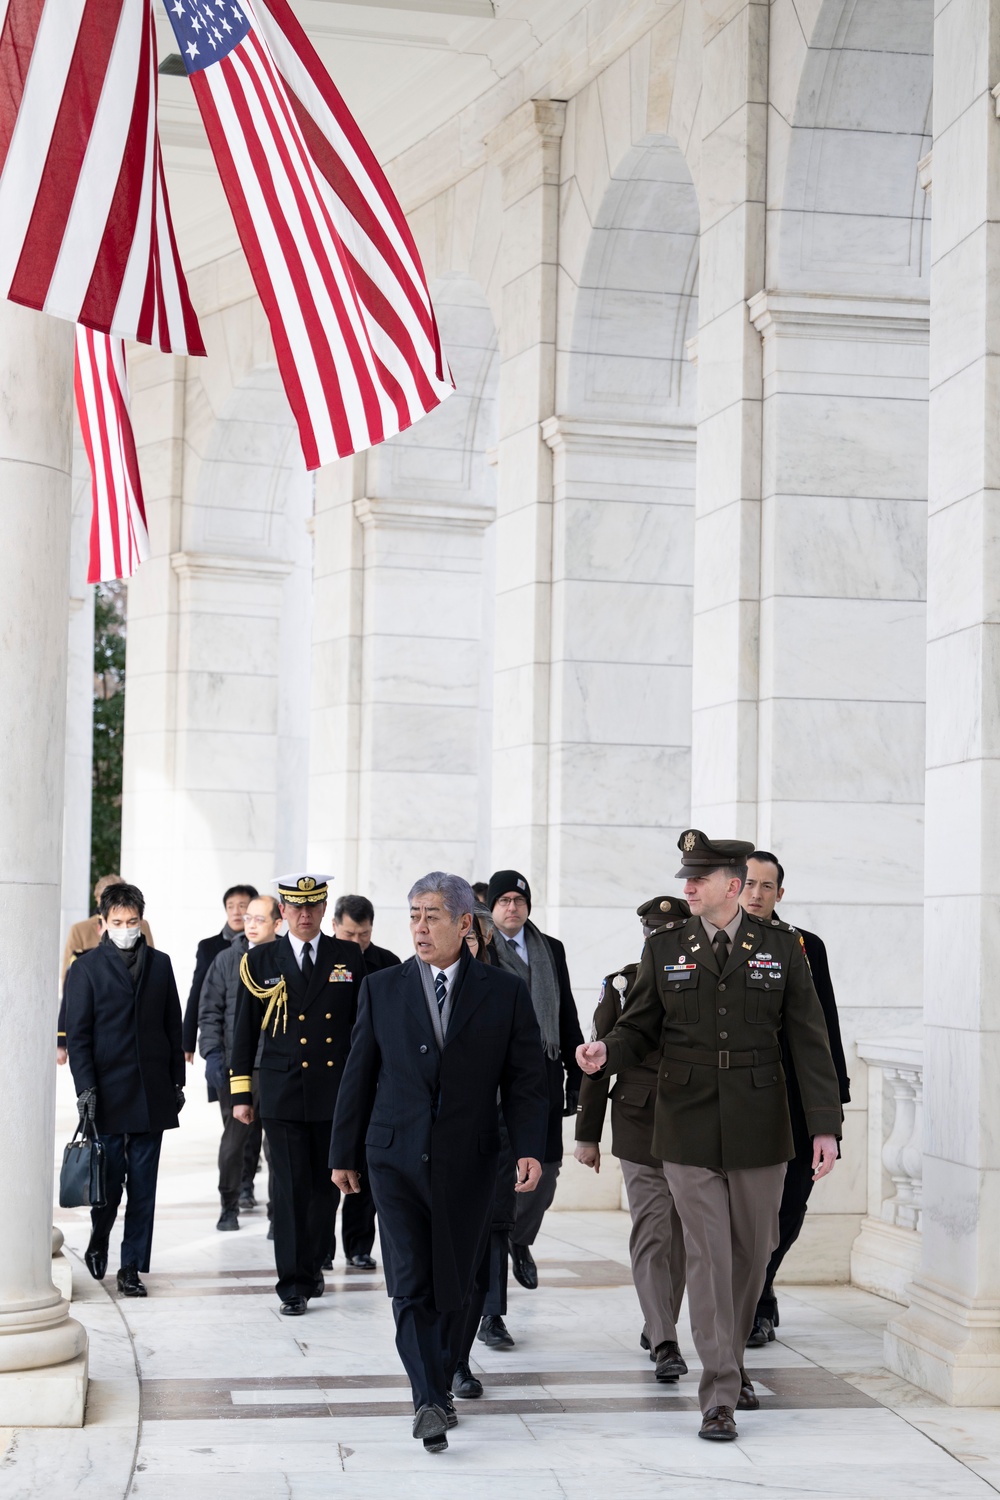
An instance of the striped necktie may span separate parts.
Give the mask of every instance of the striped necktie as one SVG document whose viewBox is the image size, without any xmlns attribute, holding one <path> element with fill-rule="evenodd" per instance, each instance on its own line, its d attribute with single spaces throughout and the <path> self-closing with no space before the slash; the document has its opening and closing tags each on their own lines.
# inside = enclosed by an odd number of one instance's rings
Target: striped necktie
<svg viewBox="0 0 1000 1500">
<path fill-rule="evenodd" d="M 439 971 L 435 977 L 435 990 L 439 1012 L 443 1017 L 443 1010 L 447 998 L 448 984 L 447 976 L 443 971 Z"/>
</svg>

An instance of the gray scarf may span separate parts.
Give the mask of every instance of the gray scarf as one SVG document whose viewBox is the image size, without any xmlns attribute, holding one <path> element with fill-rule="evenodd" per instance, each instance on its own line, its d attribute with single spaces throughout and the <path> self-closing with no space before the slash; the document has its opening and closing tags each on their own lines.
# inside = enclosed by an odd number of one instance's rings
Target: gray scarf
<svg viewBox="0 0 1000 1500">
<path fill-rule="evenodd" d="M 501 966 L 520 977 L 528 987 L 541 1035 L 543 1049 L 549 1058 L 559 1060 L 561 1053 L 559 1038 L 560 995 L 553 954 L 546 938 L 530 920 L 525 924 L 524 933 L 530 967 L 525 965 L 514 945 L 496 928 L 494 944 Z"/>
</svg>

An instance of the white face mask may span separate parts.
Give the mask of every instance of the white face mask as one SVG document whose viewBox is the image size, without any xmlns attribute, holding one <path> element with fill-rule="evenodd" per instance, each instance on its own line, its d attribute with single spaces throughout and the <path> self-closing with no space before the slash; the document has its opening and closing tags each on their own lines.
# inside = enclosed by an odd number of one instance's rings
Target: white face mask
<svg viewBox="0 0 1000 1500">
<path fill-rule="evenodd" d="M 130 949 L 135 946 L 141 934 L 141 930 L 138 926 L 134 928 L 110 928 L 106 929 L 112 942 L 121 949 Z"/>
</svg>

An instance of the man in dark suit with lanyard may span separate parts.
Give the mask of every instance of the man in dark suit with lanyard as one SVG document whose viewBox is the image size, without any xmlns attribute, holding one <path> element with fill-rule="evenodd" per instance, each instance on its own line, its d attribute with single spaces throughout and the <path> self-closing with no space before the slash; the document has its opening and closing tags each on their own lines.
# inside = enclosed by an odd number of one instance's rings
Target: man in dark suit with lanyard
<svg viewBox="0 0 1000 1500">
<path fill-rule="evenodd" d="M 303 1315 L 309 1299 L 324 1294 L 322 1264 L 328 1253 L 339 1196 L 330 1185 L 328 1160 L 331 1125 L 357 1011 L 357 995 L 366 968 L 359 945 L 327 936 L 319 931 L 327 905 L 329 875 L 303 873 L 281 877 L 275 882 L 287 933 L 274 943 L 252 949 L 244 956 L 233 1030 L 230 1083 L 234 1117 L 249 1125 L 253 1121 L 252 1078 L 258 1045 L 263 1037 L 259 1066 L 260 1114 L 271 1152 L 274 1243 L 280 1311 L 287 1316 Z"/>
<path fill-rule="evenodd" d="M 500 1147 L 497 1113 L 498 1092 L 517 1167 L 517 1192 L 532 1192 L 539 1181 L 547 1129 L 548 1101 L 539 1029 L 527 988 L 519 977 L 473 960 L 466 941 L 476 901 L 467 880 L 435 871 L 418 882 L 408 895 L 415 957 L 366 978 L 329 1146 L 334 1182 L 345 1193 L 359 1190 L 359 1166 L 365 1154 L 380 1225 L 387 1291 L 393 1300 L 397 1348 L 411 1384 L 415 1411 L 413 1434 L 432 1453 L 448 1448 L 447 1432 L 457 1421 L 449 1387 L 480 1313 L 489 1277 L 490 1229 Z"/>
<path fill-rule="evenodd" d="M 796 1155 L 788 1162 L 779 1212 L 779 1238 L 769 1263 L 747 1346 L 762 1347 L 774 1340 L 779 1318 L 774 1282 L 784 1257 L 800 1235 L 814 1182 L 812 1167 L 812 1146 L 790 1049 L 782 1034 L 782 1061 L 785 1074 Z M 784 870 L 774 853 L 757 849 L 748 859 L 748 875 L 742 902 L 747 913 L 765 925 L 800 935 L 827 1027 L 830 1048 L 839 1083 L 841 1104 L 850 1103 L 850 1089 L 835 997 L 825 944 L 818 935 L 788 925 L 778 917 L 774 908 L 784 895 Z"/>
</svg>

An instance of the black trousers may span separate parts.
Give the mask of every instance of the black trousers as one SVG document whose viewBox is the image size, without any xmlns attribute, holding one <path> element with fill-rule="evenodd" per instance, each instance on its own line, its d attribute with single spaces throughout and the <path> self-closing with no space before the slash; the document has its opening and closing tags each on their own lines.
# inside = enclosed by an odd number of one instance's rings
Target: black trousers
<svg viewBox="0 0 1000 1500">
<path fill-rule="evenodd" d="M 228 1084 L 217 1088 L 223 1128 L 218 1157 L 219 1177 L 219 1194 L 223 1209 L 237 1208 L 243 1185 L 253 1186 L 262 1140 L 262 1127 L 259 1115 L 259 1091 L 255 1075 L 253 1089 L 254 1122 L 248 1126 L 235 1119 Z"/>
<path fill-rule="evenodd" d="M 807 1153 L 802 1151 L 788 1163 L 779 1212 L 779 1240 L 767 1267 L 764 1288 L 757 1305 L 756 1317 L 765 1317 L 778 1324 L 777 1299 L 774 1290 L 774 1281 L 785 1256 L 800 1234 L 807 1210 L 807 1203 L 814 1185 L 813 1181 L 812 1148 L 811 1144 Z"/>
<path fill-rule="evenodd" d="M 345 1196 L 341 1218 L 341 1229 L 344 1254 L 347 1259 L 360 1254 L 370 1255 L 374 1245 L 375 1233 L 376 1211 L 368 1176 L 366 1160 L 362 1159 L 360 1166 L 361 1193 Z M 335 1255 L 336 1243 L 334 1238 L 331 1249 L 331 1258 Z"/>
<path fill-rule="evenodd" d="M 92 1227 L 91 1243 L 107 1245 L 116 1219 L 123 1192 L 127 1194 L 120 1267 L 135 1265 L 140 1272 L 149 1272 L 158 1168 L 162 1131 L 130 1134 L 101 1134 L 99 1138 L 105 1149 L 107 1200 L 105 1206 L 91 1209 Z"/>
<path fill-rule="evenodd" d="M 264 1119 L 263 1127 L 270 1149 L 275 1262 L 278 1278 L 275 1289 L 280 1299 L 312 1296 L 331 1243 L 339 1192 L 332 1183 L 327 1163 L 332 1121 L 311 1122 Z"/>
</svg>

